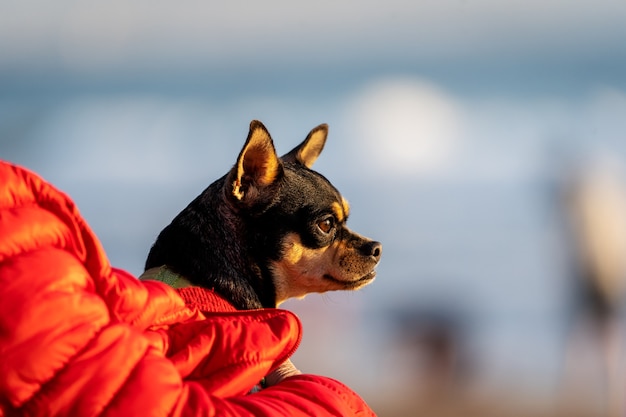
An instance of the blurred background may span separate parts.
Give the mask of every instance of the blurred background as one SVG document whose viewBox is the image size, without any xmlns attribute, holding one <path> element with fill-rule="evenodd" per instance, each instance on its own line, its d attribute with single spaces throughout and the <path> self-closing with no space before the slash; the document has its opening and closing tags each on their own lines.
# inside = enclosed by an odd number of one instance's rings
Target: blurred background
<svg viewBox="0 0 626 417">
<path fill-rule="evenodd" d="M 247 134 L 250 119 L 261 119 L 269 129 L 280 154 L 288 151 L 319 123 L 331 125 L 327 147 L 314 167 L 330 179 L 352 204 L 350 227 L 385 244 L 376 282 L 357 293 L 314 295 L 284 305 L 301 316 L 306 334 L 293 362 L 304 371 L 336 377 L 360 393 L 381 416 L 623 416 L 625 396 L 622 321 L 626 209 L 623 185 L 626 152 L 626 4 L 622 0 L 554 0 L 326 1 L 129 1 L 86 2 L 59 0 L 13 2 L 0 0 L 0 157 L 34 170 L 69 194 L 100 238 L 113 264 L 139 275 L 150 246 L 161 229 L 195 196 L 232 166 Z"/>
</svg>

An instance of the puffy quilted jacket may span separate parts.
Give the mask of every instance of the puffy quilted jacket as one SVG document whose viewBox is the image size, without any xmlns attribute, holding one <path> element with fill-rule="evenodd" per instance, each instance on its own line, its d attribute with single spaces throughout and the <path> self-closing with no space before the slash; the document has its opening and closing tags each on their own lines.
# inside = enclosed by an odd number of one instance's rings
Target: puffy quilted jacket
<svg viewBox="0 0 626 417">
<path fill-rule="evenodd" d="M 291 312 L 275 309 L 240 312 L 204 313 L 194 306 L 187 306 L 177 292 L 163 283 L 152 281 L 141 282 L 129 274 L 111 267 L 100 244 L 70 199 L 36 175 L 22 168 L 0 161 L 0 416 L 305 416 L 362 416 L 374 415 L 360 397 L 344 385 L 332 379 L 310 375 L 293 376 L 274 386 L 253 394 L 247 394 L 260 379 L 290 356 L 298 346 L 301 336 L 301 324 Z"/>
</svg>

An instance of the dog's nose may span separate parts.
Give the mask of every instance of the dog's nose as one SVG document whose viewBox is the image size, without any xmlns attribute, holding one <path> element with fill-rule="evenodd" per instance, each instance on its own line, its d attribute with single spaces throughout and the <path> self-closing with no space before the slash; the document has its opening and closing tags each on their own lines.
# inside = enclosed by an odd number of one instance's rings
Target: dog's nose
<svg viewBox="0 0 626 417">
<path fill-rule="evenodd" d="M 380 259 L 382 254 L 382 244 L 379 242 L 375 241 L 371 241 L 362 246 L 362 251 L 363 255 L 373 257 L 376 261 L 377 263 Z"/>
</svg>

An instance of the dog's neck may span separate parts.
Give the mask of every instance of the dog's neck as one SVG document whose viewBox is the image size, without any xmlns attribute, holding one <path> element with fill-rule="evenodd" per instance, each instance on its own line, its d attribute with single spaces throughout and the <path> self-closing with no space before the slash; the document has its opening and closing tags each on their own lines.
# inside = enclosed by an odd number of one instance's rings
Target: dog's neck
<svg viewBox="0 0 626 417">
<path fill-rule="evenodd" d="M 182 290 L 181 296 L 185 299 L 186 292 L 195 289 L 202 288 L 203 291 L 209 291 L 214 294 L 216 294 L 214 289 L 209 290 L 195 285 L 183 275 L 176 272 L 167 266 L 165 265 L 151 268 L 143 272 L 138 278 L 140 281 L 151 280 L 162 282 L 175 289 Z M 221 299 L 234 309 L 230 301 L 223 297 L 215 295 Z M 214 310 L 206 310 L 210 312 Z M 194 303 L 198 304 L 195 300 Z"/>
<path fill-rule="evenodd" d="M 143 273 L 138 279 L 142 281 L 147 280 L 153 280 L 162 282 L 177 290 L 180 297 L 184 300 L 186 305 L 191 308 L 196 308 L 205 313 L 216 313 L 237 311 L 235 307 L 225 298 L 216 293 L 215 291 L 200 287 L 194 285 L 184 277 L 164 265 L 163 266 L 151 268 Z"/>
</svg>

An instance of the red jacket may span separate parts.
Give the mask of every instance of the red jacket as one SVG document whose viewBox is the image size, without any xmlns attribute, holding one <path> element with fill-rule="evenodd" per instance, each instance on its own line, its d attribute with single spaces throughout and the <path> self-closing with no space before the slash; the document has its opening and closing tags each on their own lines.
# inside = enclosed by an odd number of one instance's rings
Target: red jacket
<svg viewBox="0 0 626 417">
<path fill-rule="evenodd" d="M 69 198 L 29 171 L 0 161 L 0 417 L 17 415 L 40 416 L 322 416 L 372 416 L 372 412 L 358 396 L 343 384 L 328 378 L 310 375 L 293 376 L 274 386 L 253 394 L 247 394 L 258 381 L 290 356 L 297 348 L 301 338 L 301 323 L 291 312 L 276 309 L 206 313 L 210 308 L 186 304 L 177 292 L 163 283 L 152 281 L 141 282 L 129 274 L 111 267 L 99 242 Z"/>
</svg>

